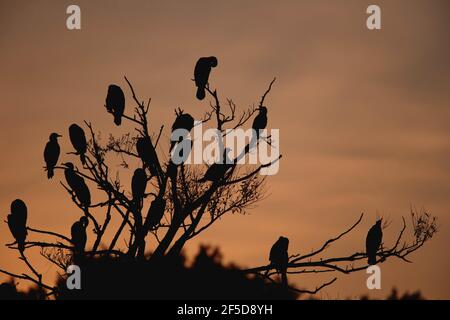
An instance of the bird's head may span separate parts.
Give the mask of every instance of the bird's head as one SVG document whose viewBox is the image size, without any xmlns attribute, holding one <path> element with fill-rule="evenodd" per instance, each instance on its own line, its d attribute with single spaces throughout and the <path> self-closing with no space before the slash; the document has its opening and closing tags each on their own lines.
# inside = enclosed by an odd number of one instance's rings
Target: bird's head
<svg viewBox="0 0 450 320">
<path fill-rule="evenodd" d="M 22 212 L 26 212 L 27 208 L 25 203 L 21 199 L 17 199 L 12 202 L 10 208 L 11 206 L 11 213 Z"/>
<path fill-rule="evenodd" d="M 51 133 L 49 137 L 49 140 L 53 141 L 57 141 L 58 136 L 59 137 L 63 137 L 57 133 Z"/>
<path fill-rule="evenodd" d="M 285 250 L 287 250 L 289 245 L 289 239 L 286 237 L 280 236 L 278 241 L 282 246 Z"/>
<path fill-rule="evenodd" d="M 259 112 L 259 113 L 263 114 L 267 114 L 267 108 L 265 106 L 261 106 L 258 108 Z"/>
<path fill-rule="evenodd" d="M 89 224 L 89 221 L 87 217 L 86 216 L 82 216 L 79 220 L 79 221 L 85 229 Z"/>
<path fill-rule="evenodd" d="M 210 58 L 209 56 L 209 59 L 211 67 L 213 67 L 213 68 L 217 66 L 218 64 L 218 60 L 215 56 L 211 56 Z"/>
<path fill-rule="evenodd" d="M 75 123 L 74 123 L 70 125 L 69 130 L 70 131 L 80 129 L 82 128 Z"/>
<path fill-rule="evenodd" d="M 65 162 L 67 163 L 62 163 L 62 165 L 69 169 L 73 170 L 74 168 L 74 166 L 72 162 Z"/>
<path fill-rule="evenodd" d="M 381 226 L 382 222 L 383 219 L 381 217 L 378 221 L 377 219 L 376 225 L 377 223 L 377 226 Z"/>
</svg>

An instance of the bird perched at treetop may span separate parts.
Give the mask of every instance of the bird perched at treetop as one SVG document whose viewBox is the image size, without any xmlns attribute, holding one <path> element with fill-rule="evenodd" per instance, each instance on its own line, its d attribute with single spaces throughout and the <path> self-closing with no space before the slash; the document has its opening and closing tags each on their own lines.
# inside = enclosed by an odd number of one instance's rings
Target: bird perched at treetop
<svg viewBox="0 0 450 320">
<path fill-rule="evenodd" d="M 83 165 L 85 164 L 85 154 L 87 150 L 87 144 L 85 135 L 84 131 L 81 127 L 76 124 L 72 124 L 69 128 L 69 132 L 70 140 L 72 144 L 78 155 L 80 155 L 80 159 Z"/>
<path fill-rule="evenodd" d="M 60 152 L 60 147 L 58 143 L 58 137 L 63 137 L 57 133 L 53 133 L 49 136 L 49 140 L 46 145 L 44 151 L 44 159 L 46 163 L 47 176 L 49 180 L 50 179 L 54 176 L 54 168 L 57 164 L 59 158 Z"/>
<path fill-rule="evenodd" d="M 108 91 L 106 99 L 106 103 L 105 105 L 108 111 L 114 115 L 114 123 L 120 127 L 122 118 L 125 108 L 125 98 L 124 94 L 122 90 L 119 86 L 113 84 L 108 87 Z"/>
<path fill-rule="evenodd" d="M 195 66 L 194 73 L 194 78 L 197 89 L 196 97 L 200 100 L 204 99 L 206 94 L 205 89 L 208 83 L 211 69 L 217 66 L 218 62 L 217 58 L 213 56 L 209 57 L 203 57 L 198 60 Z"/>
</svg>

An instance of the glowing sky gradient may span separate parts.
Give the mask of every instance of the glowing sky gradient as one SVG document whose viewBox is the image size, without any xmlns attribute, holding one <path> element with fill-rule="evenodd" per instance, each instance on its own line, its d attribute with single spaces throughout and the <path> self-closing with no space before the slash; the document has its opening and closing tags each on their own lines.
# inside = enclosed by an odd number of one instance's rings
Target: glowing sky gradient
<svg viewBox="0 0 450 320">
<path fill-rule="evenodd" d="M 385 233 L 385 241 L 392 241 L 401 225 L 401 216 L 409 214 L 410 205 L 423 206 L 439 218 L 440 230 L 435 239 L 412 256 L 414 264 L 407 264 L 392 260 L 382 265 L 382 291 L 369 293 L 365 285 L 365 272 L 340 277 L 334 286 L 321 291 L 321 298 L 354 298 L 362 294 L 385 297 L 394 285 L 402 291 L 420 289 L 427 298 L 450 298 L 450 259 L 448 254 L 450 213 L 450 46 L 448 40 L 450 1 L 376 1 L 382 8 L 382 31 L 367 31 L 365 8 L 373 2 L 324 0 L 316 1 L 197 0 L 187 1 L 75 1 L 82 9 L 82 31 L 68 31 L 65 27 L 65 9 L 72 1 L 0 1 L 0 90 L 1 94 L 0 143 L 2 154 L 0 169 L 0 207 L 3 222 L 13 198 L 22 198 L 29 206 L 29 225 L 70 234 L 70 226 L 80 215 L 59 184 L 62 174 L 57 172 L 54 181 L 48 181 L 43 170 L 42 151 L 52 131 L 66 135 L 60 144 L 64 151 L 71 150 L 67 129 L 72 122 L 91 121 L 97 130 L 118 135 L 128 129 L 115 127 L 103 107 L 108 83 L 116 83 L 125 88 L 124 74 L 132 81 L 140 98 L 152 97 L 152 116 L 150 123 L 157 133 L 161 124 L 171 127 L 174 107 L 182 106 L 199 119 L 209 104 L 195 99 L 195 89 L 191 81 L 195 61 L 199 56 L 217 55 L 220 65 L 212 72 L 211 82 L 222 98 L 230 97 L 242 108 L 257 102 L 273 76 L 278 79 L 267 101 L 270 128 L 280 128 L 282 161 L 279 174 L 267 180 L 268 197 L 245 216 L 229 215 L 187 246 L 188 252 L 195 252 L 199 243 L 220 246 L 226 260 L 248 267 L 266 264 L 270 246 L 281 234 L 290 238 L 290 253 L 304 253 L 321 245 L 323 241 L 338 234 L 355 221 L 361 212 L 367 213 L 362 226 L 328 254 L 363 251 L 366 232 L 375 221 L 377 213 L 394 221 Z M 3 244 L 13 242 L 5 223 L 0 225 L 0 267 L 17 272 L 25 271 L 15 252 L 6 249 Z M 54 279 L 56 269 L 34 252 L 33 257 L 49 283 Z M 312 288 L 329 276 L 297 277 L 297 285 Z M 71 157 L 62 153 L 62 161 Z"/>
</svg>

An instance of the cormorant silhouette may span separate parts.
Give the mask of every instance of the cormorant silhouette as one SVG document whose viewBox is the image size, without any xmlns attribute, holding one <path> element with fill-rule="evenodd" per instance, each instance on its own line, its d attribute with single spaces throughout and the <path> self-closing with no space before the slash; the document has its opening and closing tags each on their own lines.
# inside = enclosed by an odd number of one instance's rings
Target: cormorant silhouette
<svg viewBox="0 0 450 320">
<path fill-rule="evenodd" d="M 148 167 L 152 176 L 156 176 L 157 175 L 156 162 L 157 156 L 153 146 L 152 145 L 150 138 L 146 137 L 142 137 L 137 140 L 136 144 L 136 148 L 138 155 L 141 159 L 144 167 Z"/>
<path fill-rule="evenodd" d="M 131 188 L 132 186 L 132 191 L 133 201 L 138 209 L 141 205 L 141 203 L 144 196 L 147 183 L 147 176 L 144 169 L 140 168 L 137 168 L 134 172 L 132 179 Z"/>
<path fill-rule="evenodd" d="M 198 181 L 198 182 L 202 182 L 211 181 L 213 182 L 218 180 L 225 176 L 225 175 L 229 169 L 230 169 L 234 166 L 234 162 L 230 159 L 228 157 L 228 153 L 230 150 L 229 148 L 225 148 L 222 159 L 219 163 L 214 163 L 209 167 L 205 173 L 204 177 L 199 180 Z"/>
<path fill-rule="evenodd" d="M 172 126 L 172 134 L 175 130 L 182 129 L 186 130 L 185 134 L 182 136 L 180 136 L 178 141 L 172 141 L 170 146 L 169 153 L 173 148 L 175 144 L 185 138 L 186 138 L 187 133 L 191 131 L 194 126 L 194 119 L 190 114 L 180 112 L 177 116 L 177 117 Z"/>
<path fill-rule="evenodd" d="M 66 180 L 69 186 L 75 194 L 82 206 L 86 209 L 91 205 L 91 197 L 89 189 L 84 180 L 84 179 L 75 172 L 73 163 L 69 162 L 63 164 L 66 168 L 64 173 Z"/>
<path fill-rule="evenodd" d="M 89 221 L 87 217 L 86 216 L 82 216 L 79 220 L 74 223 L 71 228 L 71 238 L 72 242 L 74 245 L 74 253 L 77 254 L 81 254 L 84 252 L 87 240 L 87 236 L 86 229 L 89 223 Z"/>
<path fill-rule="evenodd" d="M 12 202 L 10 207 L 11 213 L 7 217 L 7 222 L 10 230 L 18 245 L 20 251 L 23 252 L 24 248 L 24 244 L 26 239 L 27 233 L 27 229 L 26 225 L 27 219 L 27 208 L 25 203 L 21 199 L 17 199 Z"/>
<path fill-rule="evenodd" d="M 368 232 L 366 239 L 366 253 L 368 257 L 368 265 L 372 265 L 376 264 L 376 254 L 381 244 L 382 240 L 382 228 L 381 224 L 383 219 L 379 219 L 371 228 Z"/>
<path fill-rule="evenodd" d="M 257 116 L 255 118 L 253 122 L 252 129 L 255 131 L 256 135 L 256 142 L 259 138 L 259 136 L 260 132 L 258 131 L 265 129 L 267 125 L 267 108 L 263 106 L 262 106 L 258 108 L 259 112 Z"/>
<path fill-rule="evenodd" d="M 106 107 L 109 112 L 113 113 L 114 117 L 114 122 L 117 126 L 121 126 L 121 119 L 123 115 L 125 107 L 125 98 L 124 94 L 122 90 L 119 86 L 113 84 L 108 87 L 108 91 L 106 99 Z"/>
<path fill-rule="evenodd" d="M 57 138 L 62 136 L 56 133 L 53 133 L 49 136 L 49 140 L 46 145 L 44 151 L 44 159 L 46 163 L 47 176 L 49 180 L 50 179 L 54 176 L 54 168 L 57 164 L 60 153 L 60 147 L 58 143 Z"/>
<path fill-rule="evenodd" d="M 69 128 L 69 132 L 70 140 L 72 144 L 78 155 L 80 155 L 80 159 L 83 165 L 85 164 L 85 154 L 87 150 L 87 144 L 85 135 L 84 131 L 81 127 L 76 124 L 72 124 Z"/>
<path fill-rule="evenodd" d="M 278 240 L 275 242 L 270 251 L 269 260 L 275 267 L 280 274 L 282 279 L 282 283 L 287 286 L 287 266 L 289 258 L 288 251 L 289 241 L 287 237 L 280 236 Z"/>
<path fill-rule="evenodd" d="M 207 86 L 211 69 L 217 66 L 218 62 L 217 58 L 213 56 L 209 57 L 203 57 L 198 60 L 195 66 L 194 75 L 195 83 L 197 87 L 197 91 L 196 96 L 199 100 L 203 100 L 205 97 L 205 87 Z"/>
<path fill-rule="evenodd" d="M 149 231 L 155 229 L 160 223 L 160 222 L 164 215 L 166 204 L 166 202 L 163 197 L 159 196 L 153 200 L 151 204 L 146 218 L 145 225 L 145 230 Z"/>
</svg>

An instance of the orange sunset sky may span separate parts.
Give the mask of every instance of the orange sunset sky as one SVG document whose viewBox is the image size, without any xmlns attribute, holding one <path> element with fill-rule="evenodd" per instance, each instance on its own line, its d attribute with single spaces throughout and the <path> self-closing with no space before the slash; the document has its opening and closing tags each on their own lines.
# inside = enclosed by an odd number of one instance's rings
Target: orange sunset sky
<svg viewBox="0 0 450 320">
<path fill-rule="evenodd" d="M 408 216 L 411 205 L 425 208 L 438 217 L 440 227 L 437 236 L 412 256 L 413 264 L 390 260 L 382 265 L 382 290 L 368 292 L 365 272 L 339 276 L 337 283 L 317 295 L 323 299 L 352 298 L 365 294 L 375 297 L 385 297 L 395 285 L 402 291 L 421 290 L 426 298 L 450 299 L 450 258 L 448 253 L 450 213 L 450 16 L 450 2 L 446 0 L 389 1 L 333 0 L 299 1 L 252 0 L 128 1 L 0 0 L 0 148 L 2 152 L 0 171 L 0 202 L 1 222 L 6 218 L 12 199 L 21 198 L 28 204 L 28 225 L 70 235 L 70 226 L 81 214 L 58 183 L 64 177 L 59 170 L 52 181 L 46 178 L 42 153 L 50 132 L 61 132 L 62 161 L 70 159 L 64 152 L 71 151 L 67 127 L 88 120 L 107 137 L 109 133 L 118 135 L 129 130 L 130 126 L 115 127 L 103 107 L 108 85 L 113 82 L 122 86 L 129 102 L 131 96 L 122 76 L 127 75 L 142 99 L 152 98 L 151 126 L 156 133 L 162 123 L 169 129 L 174 117 L 174 108 L 180 106 L 199 119 L 208 108 L 208 102 L 195 99 L 195 88 L 191 80 L 195 62 L 201 56 L 217 55 L 220 64 L 212 71 L 210 82 L 224 100 L 227 96 L 243 109 L 257 102 L 272 78 L 276 75 L 277 81 L 266 101 L 269 112 L 269 128 L 280 129 L 281 160 L 279 173 L 267 180 L 267 197 L 244 216 L 236 214 L 227 216 L 187 246 L 187 253 L 193 254 L 201 243 L 220 246 L 226 261 L 247 267 L 266 265 L 271 244 L 282 234 L 290 239 L 290 253 L 304 253 L 318 247 L 328 238 L 337 235 L 364 213 L 362 225 L 326 255 L 364 251 L 366 233 L 379 214 L 394 221 L 384 233 L 386 243 L 390 245 L 401 227 L 401 215 Z M 16 252 L 3 246 L 13 241 L 6 224 L 0 223 L 0 268 L 18 273 L 26 271 Z M 382 8 L 382 30 L 370 31 L 366 28 L 366 6 L 376 3 Z M 68 31 L 65 24 L 67 6 L 74 3 L 81 7 L 82 30 Z M 47 282 L 52 283 L 58 270 L 34 252 L 31 257 Z M 297 276 L 294 282 L 300 287 L 313 288 L 329 276 Z M 129 176 L 131 171 L 122 170 L 120 175 Z M 170 134 L 166 130 L 162 137 L 168 140 Z"/>
</svg>

